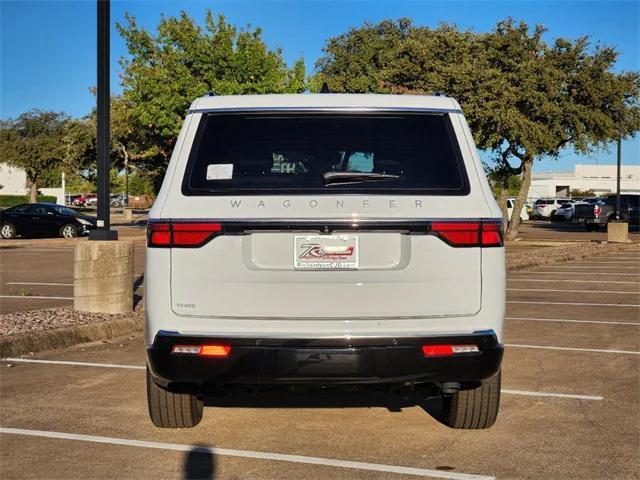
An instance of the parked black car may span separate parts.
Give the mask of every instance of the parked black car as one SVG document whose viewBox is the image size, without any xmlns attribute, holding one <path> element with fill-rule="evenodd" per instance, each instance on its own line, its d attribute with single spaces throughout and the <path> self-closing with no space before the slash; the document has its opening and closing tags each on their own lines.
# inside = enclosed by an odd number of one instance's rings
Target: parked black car
<svg viewBox="0 0 640 480">
<path fill-rule="evenodd" d="M 573 221 L 583 223 L 588 231 L 599 229 L 604 229 L 609 222 L 615 218 L 616 195 L 611 195 L 605 199 L 592 204 L 588 204 L 576 205 Z M 640 225 L 640 195 L 636 194 L 620 194 L 620 211 L 619 215 L 622 220 L 627 222 L 631 225 Z"/>
<path fill-rule="evenodd" d="M 24 236 L 59 236 L 67 238 L 88 234 L 90 230 L 96 227 L 96 217 L 83 215 L 69 208 L 60 205 L 47 203 L 35 203 L 33 204 L 22 204 L 0 212 L 0 237 L 7 239 L 13 238 L 19 235 Z"/>
</svg>

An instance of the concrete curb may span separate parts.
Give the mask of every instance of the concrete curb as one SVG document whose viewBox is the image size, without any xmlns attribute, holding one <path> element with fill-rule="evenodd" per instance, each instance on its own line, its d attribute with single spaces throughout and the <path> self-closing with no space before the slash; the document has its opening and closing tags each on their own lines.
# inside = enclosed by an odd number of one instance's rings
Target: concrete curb
<svg viewBox="0 0 640 480">
<path fill-rule="evenodd" d="M 0 357 L 6 357 L 23 355 L 28 353 L 69 347 L 77 344 L 102 340 L 107 340 L 128 335 L 135 332 L 141 332 L 143 328 L 142 318 L 127 318 L 104 321 L 99 323 L 81 325 L 52 330 L 46 330 L 21 334 L 5 338 L 0 341 Z"/>
<path fill-rule="evenodd" d="M 5 338 L 0 340 L 0 357 L 18 356 L 30 353 L 69 347 L 77 344 L 110 339 L 124 336 L 143 330 L 143 320 L 139 317 L 109 320 L 98 323 L 81 325 L 52 330 L 47 330 L 25 333 Z M 533 255 L 529 252 L 522 255 L 518 254 L 506 259 L 507 271 L 517 271 L 527 268 L 552 264 L 570 260 L 577 260 L 604 253 L 637 247 L 639 243 L 618 244 L 587 242 L 550 249 L 538 255 Z"/>
</svg>

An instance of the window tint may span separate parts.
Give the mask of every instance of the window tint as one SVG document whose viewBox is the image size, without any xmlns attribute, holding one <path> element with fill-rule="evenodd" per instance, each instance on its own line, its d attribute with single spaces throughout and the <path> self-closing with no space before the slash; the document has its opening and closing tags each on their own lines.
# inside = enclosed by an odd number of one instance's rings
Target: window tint
<svg viewBox="0 0 640 480">
<path fill-rule="evenodd" d="M 20 205 L 7 210 L 7 213 L 25 213 L 29 212 L 31 206 L 27 204 L 23 205 Z"/>
<path fill-rule="evenodd" d="M 54 209 L 58 214 L 68 216 L 77 216 L 77 212 L 69 208 L 62 206 L 56 206 L 52 208 Z"/>
<path fill-rule="evenodd" d="M 41 215 L 45 215 L 48 213 L 49 209 L 43 206 L 39 205 L 33 205 L 31 211 L 32 214 Z"/>
<path fill-rule="evenodd" d="M 447 115 L 433 114 L 276 114 L 267 114 L 213 114 L 203 117 L 183 182 L 183 194 L 188 195 L 279 193 L 307 193 L 376 192 L 454 195 L 468 194 L 468 182 L 457 144 Z"/>
</svg>

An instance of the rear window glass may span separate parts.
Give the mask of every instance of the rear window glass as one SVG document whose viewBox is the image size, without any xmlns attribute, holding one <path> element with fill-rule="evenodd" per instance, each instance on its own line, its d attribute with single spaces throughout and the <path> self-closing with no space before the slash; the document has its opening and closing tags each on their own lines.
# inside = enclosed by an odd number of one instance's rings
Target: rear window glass
<svg viewBox="0 0 640 480">
<path fill-rule="evenodd" d="M 184 195 L 248 194 L 377 193 L 440 195 L 466 195 L 469 191 L 466 173 L 448 116 L 441 114 L 288 114 L 210 114 L 203 117 L 191 153 L 182 188 Z"/>
</svg>

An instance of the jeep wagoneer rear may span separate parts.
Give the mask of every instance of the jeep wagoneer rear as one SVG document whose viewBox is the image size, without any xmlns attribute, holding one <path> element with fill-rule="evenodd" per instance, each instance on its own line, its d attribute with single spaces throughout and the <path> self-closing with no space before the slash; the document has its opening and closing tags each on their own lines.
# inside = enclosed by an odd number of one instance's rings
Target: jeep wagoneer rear
<svg viewBox="0 0 640 480">
<path fill-rule="evenodd" d="M 193 102 L 177 141 L 160 193 L 150 214 L 146 266 L 146 334 L 149 411 L 154 424 L 161 427 L 192 427 L 202 419 L 204 389 L 241 384 L 430 384 L 443 394 L 445 423 L 456 428 L 487 428 L 495 422 L 499 403 L 505 287 L 504 253 L 500 211 L 493 198 L 459 104 L 447 97 L 321 94 L 206 97 Z"/>
</svg>

